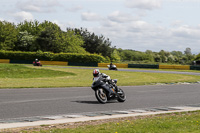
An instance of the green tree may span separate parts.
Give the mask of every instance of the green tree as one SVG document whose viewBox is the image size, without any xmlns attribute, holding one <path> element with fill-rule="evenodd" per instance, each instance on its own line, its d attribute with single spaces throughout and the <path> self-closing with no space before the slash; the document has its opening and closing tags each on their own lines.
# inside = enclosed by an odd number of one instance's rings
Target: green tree
<svg viewBox="0 0 200 133">
<path fill-rule="evenodd" d="M 113 48 L 111 48 L 111 43 L 109 39 L 108 38 L 106 39 L 103 35 L 97 36 L 99 35 L 95 35 L 95 33 L 90 33 L 92 32 L 87 31 L 87 29 L 82 29 L 84 28 L 76 29 L 78 28 L 72 29 L 68 28 L 67 30 L 71 30 L 75 31 L 76 34 L 82 36 L 82 37 L 84 41 L 84 43 L 82 47 L 85 48 L 86 51 L 91 53 L 95 53 L 103 55 L 104 57 L 109 56 L 107 57 L 111 57 L 111 54 L 113 50 Z"/>
<path fill-rule="evenodd" d="M 161 61 L 162 63 L 163 61 L 163 63 L 168 61 L 168 57 L 170 54 L 170 53 L 163 50 L 162 49 L 159 53 Z"/>
<path fill-rule="evenodd" d="M 18 47 L 17 45 L 18 50 L 24 50 L 24 49 L 28 51 L 39 51 L 37 50 L 47 51 L 58 52 L 58 51 L 55 47 L 58 38 L 59 41 L 58 35 L 56 34 L 60 34 L 57 32 L 61 32 L 61 30 L 59 26 L 51 22 L 47 21 L 40 23 L 39 22 L 35 20 L 36 21 L 26 21 L 19 23 L 17 28 L 20 32 L 21 33 L 18 38 Z M 26 48 L 24 47 L 27 46 Z M 31 46 L 30 44 L 31 42 Z M 25 40 L 27 41 L 24 41 Z M 19 49 L 20 48 L 22 49 Z"/>
<path fill-rule="evenodd" d="M 111 55 L 111 60 L 112 62 L 116 62 L 120 61 L 120 57 L 118 51 L 115 49 L 114 49 Z"/>
<path fill-rule="evenodd" d="M 58 25 L 50 22 L 45 21 L 45 22 L 40 25 L 45 29 L 41 31 L 41 32 L 36 40 L 36 41 L 38 45 L 39 46 L 37 50 L 48 51 L 50 51 L 56 53 L 64 52 L 67 53 L 86 53 L 86 52 L 82 46 L 84 42 L 81 36 L 80 35 L 76 35 L 73 30 L 69 30 L 66 32 L 62 31 Z"/>
<path fill-rule="evenodd" d="M 192 55 L 191 48 L 186 48 L 185 52 L 184 50 L 185 55 L 189 55 L 188 56 Z"/>
<path fill-rule="evenodd" d="M 161 62 L 162 61 L 161 57 L 157 52 L 154 56 L 155 63 L 156 62 Z"/>
<path fill-rule="evenodd" d="M 32 35 L 31 35 L 26 31 L 22 32 L 19 32 L 18 37 L 18 41 L 15 46 L 14 50 L 23 51 L 32 51 L 33 47 L 34 47 L 35 37 Z"/>
<path fill-rule="evenodd" d="M 198 61 L 196 60 L 200 60 L 200 53 L 196 55 L 194 59 L 194 60 Z"/>
<path fill-rule="evenodd" d="M 185 52 L 184 50 L 185 56 L 184 60 L 185 58 L 185 63 L 187 64 L 191 64 L 195 57 L 195 55 L 192 55 L 191 48 L 186 48 Z"/>
<path fill-rule="evenodd" d="M 62 43 L 62 31 L 58 25 L 48 21 L 45 21 L 38 26 L 41 27 L 42 30 L 41 31 L 36 39 L 36 42 L 34 51 L 36 51 L 40 50 L 45 52 L 50 51 L 56 53 L 63 52 L 62 49 L 61 45 Z"/>
<path fill-rule="evenodd" d="M 134 57 L 133 50 L 122 50 L 121 52 L 120 50 L 120 55 L 122 59 L 122 60 L 127 61 L 133 61 L 133 55 Z"/>
<path fill-rule="evenodd" d="M 25 20 L 25 21 L 20 23 L 17 25 L 17 29 L 21 32 L 23 32 L 27 31 L 28 33 L 29 34 L 35 36 L 39 35 L 41 31 L 44 27 L 42 27 L 42 26 L 39 22 L 35 20 L 36 21 L 29 21 Z"/>
<path fill-rule="evenodd" d="M 75 34 L 74 31 L 70 30 L 69 29 L 66 33 L 62 33 L 64 34 L 63 39 L 64 40 L 63 43 L 63 50 L 64 48 L 63 52 L 72 53 L 86 53 L 85 49 L 81 46 L 85 43 L 84 42 L 81 36 Z"/>
<path fill-rule="evenodd" d="M 176 61 L 174 56 L 171 54 L 168 56 L 168 63 L 174 63 Z"/>
<path fill-rule="evenodd" d="M 170 53 L 174 56 L 181 58 L 183 55 L 184 54 L 180 51 L 173 51 Z"/>
<path fill-rule="evenodd" d="M 12 50 L 15 46 L 16 40 L 17 42 L 17 37 L 18 31 L 16 30 L 16 26 L 12 23 L 4 21 L 0 21 L 0 50 Z"/>
<path fill-rule="evenodd" d="M 19 24 L 18 25 L 18 29 L 20 33 L 18 37 L 18 42 L 16 48 L 17 50 L 28 51 L 36 51 L 40 50 L 44 52 L 52 52 L 56 53 L 65 52 L 83 53 L 87 53 L 86 52 L 83 47 L 82 48 L 84 42 L 82 38 L 78 35 L 75 35 L 73 31 L 68 31 L 66 32 L 62 31 L 58 25 L 49 21 L 45 21 L 41 23 L 37 21 L 31 22 L 25 21 Z"/>
<path fill-rule="evenodd" d="M 182 62 L 182 59 L 184 55 L 181 51 L 173 51 L 169 53 L 172 54 L 174 57 L 174 62 L 179 64 L 180 63 Z"/>
</svg>

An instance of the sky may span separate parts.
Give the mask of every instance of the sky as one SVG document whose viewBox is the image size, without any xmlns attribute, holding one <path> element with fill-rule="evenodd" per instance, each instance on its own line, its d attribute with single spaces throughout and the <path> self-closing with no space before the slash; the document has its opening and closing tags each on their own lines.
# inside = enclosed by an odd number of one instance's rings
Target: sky
<svg viewBox="0 0 200 133">
<path fill-rule="evenodd" d="M 93 32 L 97 35 L 102 35 L 107 38 L 112 42 L 111 46 L 116 46 L 116 48 L 129 49 L 145 52 L 147 50 L 151 50 L 158 53 L 161 50 L 170 51 L 180 51 L 184 52 L 187 48 L 191 48 L 191 52 L 194 54 L 200 53 L 200 14 L 200 0 L 0 0 L 0 20 L 11 22 L 17 24 L 25 20 L 32 21 L 36 20 L 42 22 L 45 20 L 53 22 L 59 25 L 64 32 L 67 27 L 74 28 L 84 28 L 91 32 Z"/>
</svg>

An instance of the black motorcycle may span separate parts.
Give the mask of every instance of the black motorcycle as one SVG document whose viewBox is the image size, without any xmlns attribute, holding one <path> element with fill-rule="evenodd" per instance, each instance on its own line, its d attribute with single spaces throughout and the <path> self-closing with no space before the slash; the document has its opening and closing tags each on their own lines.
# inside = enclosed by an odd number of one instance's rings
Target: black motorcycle
<svg viewBox="0 0 200 133">
<path fill-rule="evenodd" d="M 95 77 L 93 80 L 93 82 L 91 88 L 95 91 L 95 95 L 98 101 L 101 103 L 105 104 L 107 101 L 112 100 L 118 100 L 118 102 L 124 102 L 126 100 L 126 96 L 124 92 L 121 88 L 115 87 L 111 84 L 106 81 L 101 77 Z M 114 81 L 116 87 L 117 80 L 116 79 L 112 80 Z"/>
</svg>

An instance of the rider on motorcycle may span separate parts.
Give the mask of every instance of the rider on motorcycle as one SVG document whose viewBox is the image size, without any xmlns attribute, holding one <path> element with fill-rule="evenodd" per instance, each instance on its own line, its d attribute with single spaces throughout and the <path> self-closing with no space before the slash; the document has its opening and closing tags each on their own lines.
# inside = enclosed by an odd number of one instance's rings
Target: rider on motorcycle
<svg viewBox="0 0 200 133">
<path fill-rule="evenodd" d="M 114 67 L 113 66 L 112 61 L 110 64 L 110 68 Z"/>
<path fill-rule="evenodd" d="M 103 73 L 100 73 L 99 69 L 94 69 L 93 74 L 94 77 L 100 77 L 100 76 L 107 80 L 112 80 L 109 78 L 111 77 Z"/>
<path fill-rule="evenodd" d="M 33 60 L 33 65 L 36 66 L 42 66 L 39 60 L 37 59 L 36 58 L 34 62 Z"/>
<path fill-rule="evenodd" d="M 110 76 L 107 75 L 103 73 L 100 73 L 99 69 L 95 69 L 93 72 L 94 79 L 96 77 L 102 77 L 104 81 L 105 81 L 112 85 L 116 88 L 117 91 L 118 89 L 118 88 L 115 83 L 110 77 Z M 112 89 L 111 91 L 110 89 L 109 91 L 112 96 L 113 92 Z"/>
<path fill-rule="evenodd" d="M 37 59 L 35 59 L 35 63 L 38 63 L 40 61 Z"/>
</svg>

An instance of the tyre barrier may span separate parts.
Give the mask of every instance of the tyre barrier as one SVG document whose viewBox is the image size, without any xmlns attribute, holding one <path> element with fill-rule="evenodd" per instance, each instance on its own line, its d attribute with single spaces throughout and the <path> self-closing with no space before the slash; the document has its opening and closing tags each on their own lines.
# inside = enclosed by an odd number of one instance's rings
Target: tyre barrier
<svg viewBox="0 0 200 133">
<path fill-rule="evenodd" d="M 64 66 L 68 65 L 68 62 L 54 61 L 40 61 L 42 65 L 64 65 Z"/>
<path fill-rule="evenodd" d="M 188 65 L 159 65 L 159 69 L 173 69 L 186 70 L 190 70 L 190 66 Z"/>
<path fill-rule="evenodd" d="M 128 68 L 145 68 L 158 69 L 159 67 L 159 65 L 149 64 L 128 64 Z"/>
<path fill-rule="evenodd" d="M 0 63 L 10 63 L 10 60 L 8 59 L 0 59 Z"/>
<path fill-rule="evenodd" d="M 190 66 L 190 70 L 200 70 L 200 64 L 199 66 L 195 65 L 194 66 Z"/>
<path fill-rule="evenodd" d="M 68 62 L 68 65 L 71 66 L 81 66 L 94 67 L 98 67 L 98 63 L 92 62 L 85 63 L 73 62 Z"/>
</svg>

